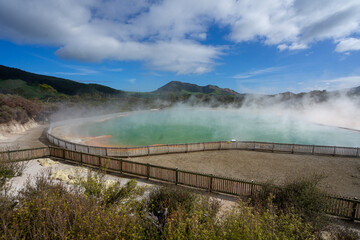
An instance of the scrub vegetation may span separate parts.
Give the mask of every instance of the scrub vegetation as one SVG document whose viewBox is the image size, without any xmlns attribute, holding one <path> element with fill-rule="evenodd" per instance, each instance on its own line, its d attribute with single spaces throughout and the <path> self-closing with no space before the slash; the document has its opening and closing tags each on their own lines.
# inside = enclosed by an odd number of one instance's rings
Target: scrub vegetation
<svg viewBox="0 0 360 240">
<path fill-rule="evenodd" d="M 26 123 L 29 119 L 33 119 L 40 115 L 41 109 L 41 104 L 39 104 L 35 101 L 28 100 L 22 97 L 14 95 L 8 95 L 0 94 L 0 123 L 6 123 L 14 120 L 21 123 Z"/>
<path fill-rule="evenodd" d="M 2 160 L 0 160 L 0 190 L 3 190 L 7 181 L 12 178 L 14 177 L 21 176 L 23 171 L 26 167 L 26 162 L 6 162 Z"/>
<path fill-rule="evenodd" d="M 318 201 L 321 197 L 315 185 L 308 185 L 307 182 L 292 183 L 287 186 L 277 194 L 267 190 L 259 194 L 259 197 L 246 203 L 239 200 L 234 207 L 221 211 L 220 202 L 208 196 L 193 193 L 177 187 L 159 187 L 150 189 L 148 194 L 144 194 L 144 188 L 137 186 L 136 181 L 132 180 L 123 186 L 118 182 L 107 183 L 102 172 L 89 172 L 88 176 L 77 179 L 77 184 L 71 187 L 60 182 L 49 179 L 45 174 L 39 175 L 34 179 L 28 181 L 24 188 L 12 197 L 2 189 L 0 196 L 0 239 L 7 239 L 321 239 L 319 233 L 327 225 L 314 225 L 312 221 L 323 215 L 319 209 L 314 210 L 295 196 L 304 193 L 314 201 Z M 353 232 L 336 229 L 331 232 L 335 239 L 356 239 L 357 235 Z M 285 193 L 292 197 L 284 197 L 281 193 Z M 309 207 L 311 214 L 306 215 Z"/>
</svg>

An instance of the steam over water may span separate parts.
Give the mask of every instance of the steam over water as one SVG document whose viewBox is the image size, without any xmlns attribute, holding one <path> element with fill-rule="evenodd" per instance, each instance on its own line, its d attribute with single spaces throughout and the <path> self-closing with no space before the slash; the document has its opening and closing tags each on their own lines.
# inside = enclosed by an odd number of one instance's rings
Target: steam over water
<svg viewBox="0 0 360 240">
<path fill-rule="evenodd" d="M 359 147 L 360 143 L 360 132 L 334 127 L 326 126 L 299 120 L 299 118 L 279 116 L 274 113 L 262 113 L 246 110 L 230 110 L 188 109 L 166 109 L 168 110 L 140 112 L 126 116 L 112 119 L 101 122 L 96 122 L 84 124 L 76 129 L 77 134 L 84 136 L 94 136 L 109 135 L 113 136 L 102 143 L 107 144 L 125 146 L 140 146 L 156 144 L 174 144 L 198 142 L 223 141 L 229 141 L 233 139 L 245 141 L 261 141 L 285 143 L 308 144 L 338 146 Z"/>
</svg>

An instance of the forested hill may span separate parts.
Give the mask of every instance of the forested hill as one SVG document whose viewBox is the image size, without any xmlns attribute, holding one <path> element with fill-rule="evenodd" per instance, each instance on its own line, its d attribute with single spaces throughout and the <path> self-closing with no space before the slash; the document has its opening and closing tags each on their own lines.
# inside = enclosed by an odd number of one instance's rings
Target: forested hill
<svg viewBox="0 0 360 240">
<path fill-rule="evenodd" d="M 105 86 L 97 84 L 86 84 L 66 79 L 37 74 L 32 73 L 24 71 L 19 69 L 7 67 L 0 64 L 0 80 L 20 80 L 25 81 L 27 85 L 32 86 L 37 86 L 40 84 L 46 84 L 54 88 L 57 92 L 62 93 L 68 95 L 85 94 L 86 93 L 91 94 L 98 93 L 102 95 L 119 95 L 123 93 L 123 91 L 118 90 Z"/>
</svg>

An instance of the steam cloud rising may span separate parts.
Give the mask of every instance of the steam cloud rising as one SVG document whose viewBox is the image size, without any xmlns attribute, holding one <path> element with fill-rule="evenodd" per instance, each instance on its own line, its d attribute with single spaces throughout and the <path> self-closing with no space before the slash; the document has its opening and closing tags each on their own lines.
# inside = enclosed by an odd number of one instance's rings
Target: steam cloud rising
<svg viewBox="0 0 360 240">
<path fill-rule="evenodd" d="M 338 145 L 358 147 L 360 143 L 360 115 L 360 97 L 344 91 L 326 93 L 317 92 L 301 95 L 294 95 L 290 93 L 271 96 L 263 96 L 247 95 L 243 101 L 241 107 L 234 105 L 222 105 L 214 100 L 200 106 L 192 98 L 188 102 L 174 105 L 165 111 L 155 112 L 149 115 L 139 113 L 130 115 L 120 120 L 122 125 L 118 125 L 117 120 L 113 120 L 108 117 L 97 117 L 97 120 L 105 121 L 108 126 L 101 129 L 100 125 L 92 125 L 92 131 L 84 132 L 84 127 L 71 127 L 68 133 L 79 136 L 98 136 L 110 134 L 115 138 L 119 136 L 119 131 L 123 131 L 124 137 L 129 140 L 126 145 L 148 145 L 147 140 L 159 140 L 150 144 L 162 143 L 162 136 L 155 135 L 169 125 L 177 126 L 178 130 L 168 129 L 167 133 L 173 135 L 169 143 L 183 143 L 186 137 L 183 133 L 190 133 L 190 141 L 211 141 L 236 139 L 241 140 L 274 141 L 273 135 L 283 137 L 279 142 L 313 144 Z M 144 142 L 132 142 L 131 137 L 135 135 Z M 197 139 L 192 133 L 196 134 L 204 134 L 204 139 Z M 99 115 L 97 110 L 93 112 L 85 111 L 89 114 Z M 168 105 L 170 103 L 158 101 L 157 104 Z M 80 126 L 83 120 L 77 120 L 76 124 Z M 137 135 L 140 128 L 144 135 Z M 352 129 L 357 131 L 344 130 L 340 128 Z M 139 111 L 144 108 L 142 106 L 138 106 Z M 190 125 L 198 127 L 193 130 Z M 216 106 L 216 108 L 207 108 L 210 106 Z M 220 126 L 228 126 L 227 129 Z M 339 127 L 332 128 L 326 126 Z"/>
</svg>

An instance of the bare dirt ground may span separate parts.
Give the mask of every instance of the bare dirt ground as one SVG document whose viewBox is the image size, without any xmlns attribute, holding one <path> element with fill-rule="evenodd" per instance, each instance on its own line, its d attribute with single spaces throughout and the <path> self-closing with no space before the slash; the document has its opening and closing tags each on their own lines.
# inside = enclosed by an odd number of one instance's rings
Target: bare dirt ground
<svg viewBox="0 0 360 240">
<path fill-rule="evenodd" d="M 47 141 L 45 134 L 45 131 L 48 126 L 49 125 L 39 125 L 39 126 L 29 129 L 24 132 L 15 134 L 13 134 L 9 137 L 0 141 L 0 151 L 7 150 L 14 150 L 31 148 L 42 147 L 46 146 L 45 144 Z"/>
<path fill-rule="evenodd" d="M 177 168 L 185 170 L 249 180 L 253 180 L 256 182 L 265 182 L 270 181 L 279 184 L 298 178 L 311 176 L 315 174 L 320 174 L 325 177 L 320 183 L 320 187 L 328 193 L 350 197 L 360 197 L 360 158 L 351 158 L 327 156 L 302 155 L 273 153 L 238 150 L 225 150 L 221 151 L 210 151 L 179 154 L 173 154 L 132 158 L 130 160 L 169 167 Z"/>
</svg>

